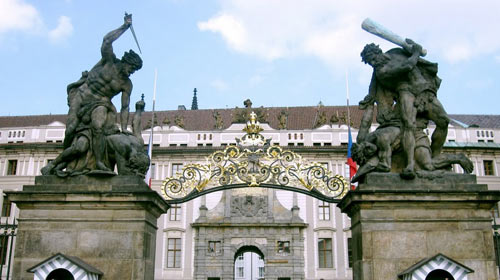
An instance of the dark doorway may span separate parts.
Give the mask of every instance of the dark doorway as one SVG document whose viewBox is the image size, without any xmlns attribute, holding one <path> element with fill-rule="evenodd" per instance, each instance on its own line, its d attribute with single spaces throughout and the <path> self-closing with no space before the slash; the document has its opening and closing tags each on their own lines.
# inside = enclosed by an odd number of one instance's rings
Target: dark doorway
<svg viewBox="0 0 500 280">
<path fill-rule="evenodd" d="M 455 280 L 455 278 L 448 272 L 444 270 L 438 269 L 439 270 L 435 270 L 428 274 L 428 276 L 424 279 L 427 280 Z"/>
<path fill-rule="evenodd" d="M 74 280 L 74 278 L 73 276 L 68 270 L 60 268 L 53 271 L 47 276 L 46 280 Z"/>
</svg>

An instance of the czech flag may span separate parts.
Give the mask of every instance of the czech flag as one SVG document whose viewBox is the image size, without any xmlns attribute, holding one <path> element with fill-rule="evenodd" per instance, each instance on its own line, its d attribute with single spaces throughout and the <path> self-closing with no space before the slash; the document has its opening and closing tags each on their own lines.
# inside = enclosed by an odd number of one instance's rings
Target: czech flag
<svg viewBox="0 0 500 280">
<path fill-rule="evenodd" d="M 356 174 L 357 170 L 357 166 L 356 162 L 352 159 L 351 153 L 352 145 L 352 139 L 350 125 L 348 128 L 348 138 L 347 157 L 347 163 L 349 167 L 349 178 L 352 179 L 352 177 Z M 355 189 L 355 185 L 351 185 L 351 189 Z"/>
</svg>

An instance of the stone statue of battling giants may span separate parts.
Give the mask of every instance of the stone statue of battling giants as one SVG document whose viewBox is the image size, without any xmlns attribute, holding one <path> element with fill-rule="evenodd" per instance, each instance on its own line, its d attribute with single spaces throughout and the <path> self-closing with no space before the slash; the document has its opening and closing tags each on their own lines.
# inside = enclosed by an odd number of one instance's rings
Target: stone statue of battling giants
<svg viewBox="0 0 500 280">
<path fill-rule="evenodd" d="M 402 47 L 392 49 L 384 53 L 378 46 L 372 43 L 365 46 L 361 54 L 362 60 L 373 68 L 373 73 L 368 94 L 360 103 L 360 108 L 364 111 L 359 132 L 357 138 L 357 143 L 353 145 L 353 159 L 361 166 L 356 174 L 352 179 L 353 183 L 357 181 L 369 172 L 386 172 L 393 171 L 400 172 L 401 177 L 407 179 L 413 179 L 419 170 L 432 172 L 449 169 L 452 164 L 460 164 L 466 173 L 471 173 L 473 169 L 472 162 L 462 154 L 442 154 L 442 148 L 446 139 L 450 119 L 437 97 L 437 92 L 442 80 L 437 76 L 438 68 L 437 63 L 430 62 L 422 58 L 427 53 L 420 45 L 409 39 L 405 40 L 367 18 L 362 24 L 362 28 L 371 33 L 397 44 Z M 434 122 L 436 126 L 430 141 L 424 131 L 430 121 Z M 376 120 L 380 125 L 374 132 L 369 132 L 376 106 Z"/>
<path fill-rule="evenodd" d="M 144 148 L 140 118 L 145 105 L 143 100 L 137 102 L 133 125 L 133 133 L 127 130 L 129 118 L 129 107 L 132 84 L 129 76 L 142 67 L 142 59 L 132 50 L 126 52 L 121 59 L 117 59 L 113 51 L 112 43 L 132 26 L 132 15 L 125 13 L 124 24 L 104 36 L 101 48 L 101 60 L 89 71 L 84 71 L 80 79 L 68 85 L 67 89 L 69 109 L 64 142 L 64 150 L 57 158 L 42 169 L 42 174 L 46 175 L 71 176 L 85 174 L 114 174 L 113 171 L 116 165 L 120 175 L 135 175 L 144 176 L 149 166 L 149 158 Z M 120 130 L 117 125 L 117 110 L 110 100 L 115 96 L 121 93 Z"/>
</svg>

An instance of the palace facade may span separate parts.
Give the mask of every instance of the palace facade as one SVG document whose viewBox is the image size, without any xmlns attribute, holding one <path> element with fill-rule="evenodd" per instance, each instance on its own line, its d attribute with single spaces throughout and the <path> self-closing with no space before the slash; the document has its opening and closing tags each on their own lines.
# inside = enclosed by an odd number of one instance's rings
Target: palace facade
<svg viewBox="0 0 500 280">
<path fill-rule="evenodd" d="M 306 195 L 281 190 L 253 187 L 212 193 L 182 204 L 175 205 L 158 220 L 156 251 L 155 279 L 325 279 L 352 279 L 350 241 L 350 219 L 333 204 L 323 202 Z M 173 176 L 187 164 L 205 162 L 205 158 L 214 152 L 236 143 L 236 138 L 244 135 L 243 129 L 247 113 L 255 111 L 263 129 L 261 135 L 271 139 L 271 143 L 299 154 L 307 161 L 320 163 L 333 173 L 348 177 L 346 154 L 348 140 L 347 111 L 346 106 L 319 106 L 313 107 L 220 109 L 159 111 L 155 113 L 155 123 L 151 123 L 151 113 L 143 113 L 144 139 L 148 143 L 150 130 L 153 126 L 152 188 L 159 192 L 164 178 Z M 65 128 L 66 115 L 0 117 L 0 190 L 22 190 L 22 186 L 34 184 L 34 177 L 40 175 L 40 169 L 61 152 Z M 500 115 L 450 115 L 451 120 L 444 153 L 464 153 L 472 160 L 478 183 L 488 185 L 489 189 L 500 190 Z M 2 197 L 2 223 L 11 222 L 18 214 L 18 209 Z M 355 140 L 362 113 L 357 106 L 350 106 L 350 112 L 353 140 Z M 15 250 L 2 245 L 0 252 L 3 256 L 15 254 Z M 453 166 L 453 172 L 464 172 L 459 166 Z M 429 136 L 433 130 L 432 123 L 426 132 Z M 491 214 L 498 218 L 498 208 Z M 372 131 L 378 126 L 374 122 Z"/>
</svg>

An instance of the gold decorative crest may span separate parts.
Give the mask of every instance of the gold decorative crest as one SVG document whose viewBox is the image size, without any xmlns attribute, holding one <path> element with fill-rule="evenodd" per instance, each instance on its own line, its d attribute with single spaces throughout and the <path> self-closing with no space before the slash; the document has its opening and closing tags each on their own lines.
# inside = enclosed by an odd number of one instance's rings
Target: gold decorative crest
<svg viewBox="0 0 500 280">
<path fill-rule="evenodd" d="M 164 180 L 161 190 L 165 200 L 183 200 L 187 197 L 203 192 L 208 193 L 211 189 L 223 187 L 238 186 L 256 187 L 261 186 L 272 187 L 298 191 L 304 193 L 314 193 L 314 196 L 319 198 L 323 197 L 328 200 L 339 199 L 348 192 L 348 182 L 341 175 L 334 175 L 321 164 L 313 162 L 309 163 L 302 159 L 300 155 L 292 151 L 284 150 L 278 146 L 269 144 L 271 139 L 265 139 L 260 133 L 262 129 L 253 112 L 244 129 L 246 133 L 241 139 L 236 139 L 237 145 L 230 145 L 222 151 L 216 151 L 206 158 L 205 164 L 188 164 L 177 174 Z"/>
</svg>

